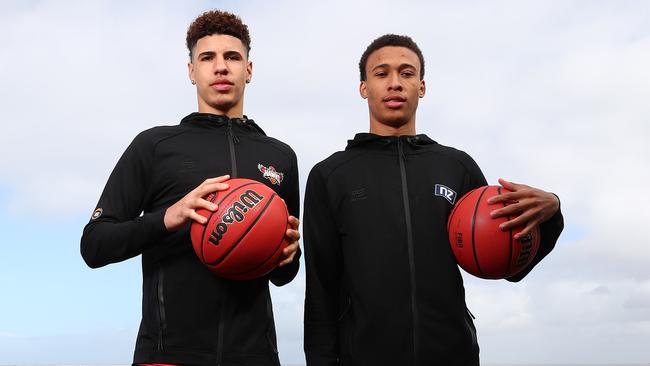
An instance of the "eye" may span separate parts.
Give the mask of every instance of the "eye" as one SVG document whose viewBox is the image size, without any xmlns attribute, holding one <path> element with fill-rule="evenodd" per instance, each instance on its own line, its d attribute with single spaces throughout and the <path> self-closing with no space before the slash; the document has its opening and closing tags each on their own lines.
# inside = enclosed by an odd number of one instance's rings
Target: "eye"
<svg viewBox="0 0 650 366">
<path fill-rule="evenodd" d="M 200 61 L 208 61 L 212 59 L 214 57 L 210 55 L 205 55 L 207 56 L 202 56 L 200 59 Z"/>
<path fill-rule="evenodd" d="M 384 77 L 388 74 L 387 73 L 383 71 L 378 71 L 380 72 L 376 72 L 375 75 L 377 77 Z"/>
<path fill-rule="evenodd" d="M 413 77 L 415 75 L 414 72 L 410 71 L 403 71 L 402 74 L 402 76 L 407 77 Z"/>
</svg>

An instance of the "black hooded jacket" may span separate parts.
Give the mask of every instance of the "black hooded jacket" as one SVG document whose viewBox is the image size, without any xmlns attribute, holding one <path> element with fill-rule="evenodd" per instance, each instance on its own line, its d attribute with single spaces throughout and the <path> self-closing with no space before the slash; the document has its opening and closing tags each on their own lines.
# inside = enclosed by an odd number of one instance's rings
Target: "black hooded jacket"
<svg viewBox="0 0 650 366">
<path fill-rule="evenodd" d="M 189 224 L 177 232 L 167 232 L 163 221 L 165 210 L 208 178 L 229 174 L 233 177 L 254 179 L 271 187 L 284 199 L 291 215 L 299 217 L 298 167 L 295 154 L 288 145 L 269 137 L 251 120 L 199 113 L 193 113 L 183 119 L 179 125 L 155 127 L 139 134 L 126 150 L 111 174 L 91 219 L 84 229 L 81 241 L 81 254 L 90 267 L 97 268 L 142 254 L 143 291 L 142 318 L 135 349 L 134 363 L 167 363 L 187 365 L 236 365 L 240 364 L 279 365 L 268 280 L 279 286 L 291 282 L 298 270 L 300 252 L 290 265 L 276 269 L 265 277 L 248 281 L 229 281 L 216 276 L 201 263 L 194 252 L 190 241 Z M 263 168 L 272 167 L 284 176 L 281 181 L 273 183 L 263 175 Z"/>
<path fill-rule="evenodd" d="M 305 351 L 308 366 L 341 365 L 479 365 L 479 349 L 472 317 L 466 307 L 463 281 L 448 240 L 446 224 L 455 200 L 474 188 L 486 185 L 486 180 L 476 163 L 464 152 L 438 144 L 425 135 L 388 137 L 364 133 L 356 135 L 343 152 L 337 152 L 311 169 L 307 184 L 305 201 L 304 238 L 307 278 L 305 308 Z M 559 212 L 541 227 L 541 246 L 531 265 L 510 281 L 519 281 L 545 256 L 551 251 L 563 227 L 563 215 Z M 444 187 L 454 195 L 440 194 L 437 185 Z"/>
</svg>

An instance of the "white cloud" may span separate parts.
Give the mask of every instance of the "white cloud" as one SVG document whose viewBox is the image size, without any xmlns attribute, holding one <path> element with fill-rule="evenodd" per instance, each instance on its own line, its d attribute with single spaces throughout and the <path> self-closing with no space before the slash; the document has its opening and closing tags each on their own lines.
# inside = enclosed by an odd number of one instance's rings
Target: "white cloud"
<svg viewBox="0 0 650 366">
<path fill-rule="evenodd" d="M 290 144 L 298 153 L 303 187 L 311 165 L 345 146 L 345 140 L 367 129 L 367 109 L 358 95 L 358 58 L 371 40 L 387 31 L 412 35 L 425 53 L 428 91 L 418 110 L 418 128 L 439 142 L 465 150 L 475 158 L 492 184 L 500 176 L 554 191 L 560 195 L 566 220 L 565 232 L 553 253 L 521 284 L 467 279 L 467 299 L 477 318 L 484 362 L 646 362 L 650 356 L 643 345 L 650 339 L 648 249 L 650 236 L 644 229 L 650 219 L 645 183 L 650 180 L 650 126 L 646 121 L 650 111 L 650 34 L 645 1 L 629 1 L 616 3 L 519 1 L 463 2 L 405 2 L 398 4 L 380 1 L 310 3 L 290 1 L 226 3 L 251 26 L 254 76 L 246 95 L 246 112 L 270 134 Z M 37 206 L 46 216 L 90 214 L 110 171 L 125 147 L 138 132 L 155 124 L 173 124 L 195 108 L 194 92 L 186 77 L 184 35 L 188 23 L 204 9 L 195 4 L 147 2 L 136 3 L 43 1 L 3 3 L 0 13 L 2 133 L 0 137 L 0 184 L 11 192 L 9 207 L 15 215 L 34 214 L 28 208 Z M 302 361 L 302 303 L 305 277 L 301 274 L 289 287 L 273 290 L 281 356 L 290 363 Z M 542 355 L 540 344 L 556 350 Z M 130 339 L 127 344 L 125 354 L 132 352 Z"/>
</svg>

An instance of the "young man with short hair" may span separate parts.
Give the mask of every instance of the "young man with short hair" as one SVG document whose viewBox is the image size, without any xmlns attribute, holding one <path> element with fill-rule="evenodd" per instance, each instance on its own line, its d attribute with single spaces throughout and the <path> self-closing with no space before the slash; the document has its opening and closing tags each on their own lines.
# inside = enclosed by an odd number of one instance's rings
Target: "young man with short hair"
<svg viewBox="0 0 650 366">
<path fill-rule="evenodd" d="M 252 63 L 249 59 L 250 38 L 247 26 L 235 14 L 219 11 L 209 11 L 198 17 L 190 26 L 187 33 L 187 46 L 190 52 L 189 77 L 197 91 L 198 111 L 183 118 L 179 125 L 154 127 L 139 134 L 127 149 L 113 170 L 90 221 L 85 227 L 81 241 L 81 253 L 88 266 L 95 268 L 142 255 L 143 285 L 142 319 L 135 347 L 134 364 L 221 365 L 279 365 L 268 280 L 280 287 L 294 279 L 299 267 L 298 229 L 299 202 L 297 157 L 288 145 L 267 136 L 257 124 L 243 114 L 245 89 L 252 76 Z M 206 223 L 207 219 L 196 213 L 197 209 L 216 210 L 217 206 L 202 198 L 211 192 L 227 189 L 230 177 L 255 179 L 271 187 L 285 200 L 291 215 L 286 235 L 290 243 L 284 251 L 280 266 L 264 277 L 247 281 L 230 281 L 217 276 L 201 263 L 192 248 L 189 231 L 190 222 Z M 270 180 L 264 176 L 262 167 L 274 167 L 281 179 Z"/>
<path fill-rule="evenodd" d="M 487 184 L 479 167 L 467 153 L 437 143 L 426 135 L 416 133 L 415 121 L 418 102 L 425 95 L 424 60 L 420 49 L 408 36 L 385 35 L 372 42 L 363 54 L 360 64 L 360 94 L 368 103 L 371 133 L 358 133 L 348 144 L 345 150 L 334 154 L 311 169 L 306 188 L 304 230 L 307 281 L 305 305 L 305 351 L 308 366 L 335 365 L 479 365 L 479 350 L 472 317 L 466 305 L 462 278 L 447 238 L 446 222 L 454 204 L 447 197 L 435 193 L 435 184 L 443 185 L 460 197 L 470 190 Z M 541 247 L 532 263 L 509 281 L 519 281 L 551 251 L 563 227 L 558 198 L 554 194 L 524 185 L 499 180 L 500 184 L 513 192 L 494 197 L 491 202 L 517 202 L 493 211 L 493 216 L 513 216 L 502 229 L 523 226 L 522 237 L 538 224 L 541 231 Z"/>
</svg>

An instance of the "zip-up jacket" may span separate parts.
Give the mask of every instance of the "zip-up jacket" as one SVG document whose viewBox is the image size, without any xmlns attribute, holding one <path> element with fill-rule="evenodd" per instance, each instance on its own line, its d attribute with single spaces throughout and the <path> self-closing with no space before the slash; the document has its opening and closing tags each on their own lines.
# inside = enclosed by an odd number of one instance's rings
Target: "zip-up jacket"
<svg viewBox="0 0 650 366">
<path fill-rule="evenodd" d="M 336 153 L 318 164 L 311 170 L 306 187 L 304 229 L 304 239 L 307 277 L 305 307 L 305 352 L 308 366 L 343 365 L 479 365 L 479 349 L 471 313 L 467 310 L 462 278 L 448 240 L 446 224 L 453 205 L 448 195 L 435 195 L 435 185 L 441 185 L 454 192 L 458 198 L 473 189 L 487 184 L 482 172 L 470 156 L 461 151 L 438 144 L 425 135 L 392 137 L 363 133 L 350 140 L 345 151 Z M 541 226 L 541 246 L 533 262 L 510 281 L 519 281 L 553 248 L 563 226 L 563 219 L 559 209 L 557 214 Z"/>
<path fill-rule="evenodd" d="M 268 280 L 279 286 L 291 282 L 298 270 L 300 252 L 288 266 L 277 268 L 265 277 L 248 281 L 232 281 L 220 278 L 201 263 L 192 248 L 188 224 L 176 232 L 167 232 L 163 221 L 165 210 L 208 178 L 229 174 L 233 177 L 255 179 L 274 189 L 285 201 L 291 215 L 299 217 L 298 168 L 295 154 L 288 145 L 269 137 L 251 120 L 200 113 L 193 113 L 184 118 L 179 125 L 154 127 L 139 134 L 125 151 L 110 176 L 89 223 L 85 226 L 81 240 L 81 253 L 88 266 L 95 268 L 122 261 L 141 254 L 143 279 L 142 317 L 135 348 L 134 363 L 164 363 L 188 365 L 279 365 L 273 316 Z M 273 170 L 283 175 L 273 183 L 262 172 Z"/>
</svg>

